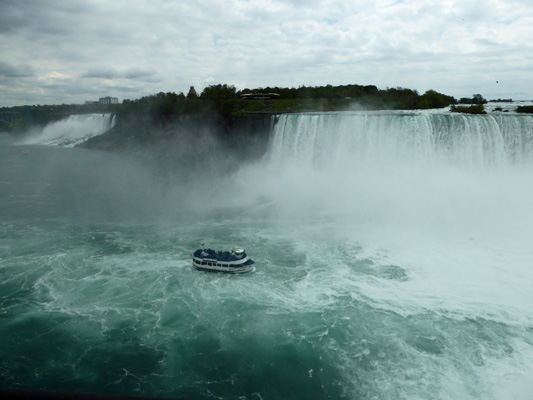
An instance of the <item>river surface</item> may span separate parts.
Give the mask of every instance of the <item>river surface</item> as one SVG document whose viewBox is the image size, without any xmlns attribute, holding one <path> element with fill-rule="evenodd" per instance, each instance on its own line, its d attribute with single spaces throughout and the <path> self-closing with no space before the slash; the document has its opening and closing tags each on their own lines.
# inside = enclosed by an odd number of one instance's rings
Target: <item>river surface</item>
<svg viewBox="0 0 533 400">
<path fill-rule="evenodd" d="M 193 399 L 531 399 L 533 384 L 533 117 L 512 115 L 464 116 L 441 113 L 334 113 L 281 116 L 273 129 L 268 155 L 235 171 L 183 180 L 153 163 L 124 155 L 38 144 L 14 144 L 4 135 L 0 140 L 0 387 Z M 203 244 L 216 250 L 242 246 L 256 263 L 256 272 L 240 276 L 194 271 L 190 254 Z"/>
</svg>

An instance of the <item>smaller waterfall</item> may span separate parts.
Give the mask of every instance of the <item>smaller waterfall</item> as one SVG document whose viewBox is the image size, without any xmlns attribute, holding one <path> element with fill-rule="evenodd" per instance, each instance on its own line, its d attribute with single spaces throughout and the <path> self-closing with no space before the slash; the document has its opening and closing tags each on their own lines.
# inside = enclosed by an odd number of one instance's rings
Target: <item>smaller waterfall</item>
<svg viewBox="0 0 533 400">
<path fill-rule="evenodd" d="M 92 137 L 100 135 L 115 126 L 116 118 L 114 114 L 82 114 L 78 115 L 71 115 L 67 118 L 50 123 L 44 127 L 40 133 L 31 136 L 26 142 L 28 144 L 37 144 L 67 147 L 73 147 L 83 142 Z"/>
</svg>

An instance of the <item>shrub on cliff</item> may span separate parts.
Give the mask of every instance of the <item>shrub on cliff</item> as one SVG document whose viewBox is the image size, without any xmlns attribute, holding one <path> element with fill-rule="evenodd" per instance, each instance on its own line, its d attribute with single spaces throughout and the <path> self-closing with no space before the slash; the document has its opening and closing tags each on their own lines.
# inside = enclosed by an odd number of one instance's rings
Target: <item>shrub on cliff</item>
<svg viewBox="0 0 533 400">
<path fill-rule="evenodd" d="M 517 106 L 516 112 L 521 113 L 532 113 L 533 115 L 533 106 L 519 106 L 518 108 Z"/>
<path fill-rule="evenodd" d="M 453 112 L 472 114 L 486 114 L 483 104 L 477 104 L 468 107 L 452 105 L 450 109 Z"/>
</svg>

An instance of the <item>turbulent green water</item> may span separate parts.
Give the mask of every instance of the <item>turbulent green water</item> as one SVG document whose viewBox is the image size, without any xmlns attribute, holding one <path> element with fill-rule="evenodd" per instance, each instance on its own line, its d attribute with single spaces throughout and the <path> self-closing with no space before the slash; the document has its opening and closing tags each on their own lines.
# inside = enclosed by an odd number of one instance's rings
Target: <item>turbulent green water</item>
<svg viewBox="0 0 533 400">
<path fill-rule="evenodd" d="M 325 114 L 282 116 L 271 137 L 271 150 L 265 159 L 214 179 L 205 176 L 193 183 L 163 174 L 154 165 L 122 156 L 78 149 L 12 144 L 3 136 L 0 144 L 0 387 L 195 399 L 528 399 L 533 391 L 533 212 L 533 118 L 517 116 L 479 117 L 421 114 Z M 190 254 L 202 243 L 218 249 L 242 246 L 256 262 L 256 272 L 238 277 L 193 271 Z"/>
</svg>

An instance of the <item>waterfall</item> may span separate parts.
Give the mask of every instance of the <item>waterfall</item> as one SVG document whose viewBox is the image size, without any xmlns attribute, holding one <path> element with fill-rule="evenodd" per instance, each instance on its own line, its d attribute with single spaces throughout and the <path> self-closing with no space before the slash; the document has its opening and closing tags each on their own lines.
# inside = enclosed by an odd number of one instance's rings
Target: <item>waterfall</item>
<svg viewBox="0 0 533 400">
<path fill-rule="evenodd" d="M 112 114 L 82 114 L 78 115 L 71 115 L 67 118 L 58 121 L 52 122 L 45 126 L 42 131 L 32 135 L 26 140 L 26 144 L 38 144 L 68 147 L 72 147 L 83 142 L 92 137 L 100 135 L 115 126 L 116 120 L 116 116 Z"/>
<path fill-rule="evenodd" d="M 273 165 L 299 164 L 323 170 L 338 167 L 365 165 L 382 165 L 447 163 L 462 167 L 469 166 L 482 168 L 489 165 L 495 166 L 504 164 L 529 163 L 533 162 L 533 117 L 512 115 L 476 115 L 421 113 L 417 114 L 397 113 L 325 113 L 323 114 L 286 114 L 281 116 L 274 128 L 270 152 L 268 158 Z"/>
<path fill-rule="evenodd" d="M 379 112 L 349 113 L 288 114 L 280 116 L 272 130 L 269 149 L 262 162 L 240 172 L 237 182 L 242 182 L 243 190 L 276 205 L 278 214 L 286 218 L 305 218 L 310 215 L 326 214 L 333 218 L 380 225 L 377 221 L 402 227 L 423 226 L 430 230 L 437 226 L 454 231 L 459 226 L 461 234 L 471 229 L 476 232 L 530 231 L 529 224 L 533 224 L 530 208 L 533 197 L 533 116 L 504 114 L 482 115 L 469 115 L 423 112 Z"/>
</svg>

